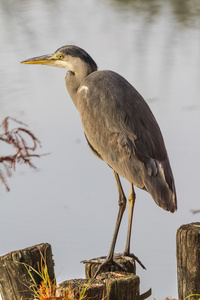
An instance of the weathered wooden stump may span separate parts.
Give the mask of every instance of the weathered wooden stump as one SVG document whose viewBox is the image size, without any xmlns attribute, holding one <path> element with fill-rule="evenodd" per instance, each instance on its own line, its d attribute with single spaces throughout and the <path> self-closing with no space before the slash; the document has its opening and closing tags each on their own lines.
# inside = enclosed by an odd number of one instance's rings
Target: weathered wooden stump
<svg viewBox="0 0 200 300">
<path fill-rule="evenodd" d="M 41 267 L 42 265 L 47 267 L 50 279 L 55 284 L 55 280 L 51 247 L 49 244 L 41 244 L 21 250 L 12 252 L 1 257 L 0 258 L 0 290 L 3 300 L 20 300 L 23 296 L 23 299 L 33 299 L 35 295 L 32 290 L 33 282 L 32 277 L 37 285 L 40 286 L 42 279 L 34 270 L 41 272 Z M 80 293 L 87 285 L 87 288 L 84 299 L 95 300 L 142 300 L 148 298 L 151 294 L 151 290 L 141 295 L 139 293 L 139 278 L 135 274 L 135 264 L 134 262 L 115 257 L 118 263 L 124 264 L 128 272 L 122 272 L 118 266 L 108 266 L 102 271 L 106 273 L 99 274 L 96 279 L 89 282 L 89 279 L 75 279 L 62 282 L 58 287 L 54 284 L 56 291 L 56 297 L 66 297 L 66 287 L 68 287 L 70 299 L 79 299 Z M 87 262 L 85 268 L 87 276 L 88 277 L 92 278 L 102 260 L 96 259 Z M 25 266 L 29 267 L 30 276 Z M 52 295 L 52 298 L 58 299 Z"/>
<path fill-rule="evenodd" d="M 0 292 L 3 300 L 20 300 L 23 295 L 24 300 L 25 299 L 33 298 L 33 294 L 30 288 L 33 283 L 30 274 L 26 271 L 25 265 L 33 267 L 34 269 L 38 271 L 38 267 L 41 267 L 41 256 L 43 256 L 47 265 L 50 278 L 52 281 L 55 279 L 54 272 L 54 262 L 53 264 L 51 245 L 46 243 L 30 247 L 25 249 L 12 252 L 0 257 Z M 30 271 L 35 281 L 39 285 L 41 282 L 41 277 L 36 274 L 35 272 L 30 269 Z"/>
<path fill-rule="evenodd" d="M 188 300 L 194 299 L 195 300 L 199 299 L 200 297 L 194 294 L 200 294 L 200 222 L 196 222 L 198 223 L 194 223 L 183 225 L 178 229 L 177 234 L 177 264 L 178 286 L 178 293 L 180 299 L 184 299 L 190 295 L 194 295 L 188 298 Z"/>
<path fill-rule="evenodd" d="M 139 297 L 139 277 L 133 274 L 129 273 L 106 272 L 108 273 L 103 273 L 97 276 L 97 278 L 90 283 L 86 291 L 85 295 L 86 299 L 95 300 L 130 300 L 143 299 Z M 83 286 L 87 285 L 89 281 L 88 279 L 76 279 L 72 280 L 65 281 L 58 285 L 57 296 L 62 296 L 68 287 L 71 292 L 70 297 L 73 299 L 79 299 L 79 294 L 83 288 Z"/>
</svg>

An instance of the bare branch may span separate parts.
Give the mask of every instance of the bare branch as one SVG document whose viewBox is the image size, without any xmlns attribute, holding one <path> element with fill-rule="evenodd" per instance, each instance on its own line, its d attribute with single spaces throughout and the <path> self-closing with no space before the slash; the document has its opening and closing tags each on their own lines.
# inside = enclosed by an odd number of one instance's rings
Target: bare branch
<svg viewBox="0 0 200 300">
<path fill-rule="evenodd" d="M 0 131 L 2 128 L 2 133 L 0 133 L 0 142 L 3 142 L 12 146 L 12 150 L 14 147 L 14 154 L 4 156 L 0 156 L 0 167 L 2 166 L 3 170 L 0 168 L 0 180 L 4 185 L 7 191 L 10 191 L 5 178 L 6 176 L 10 177 L 12 175 L 11 170 L 15 170 L 16 164 L 28 164 L 32 168 L 36 168 L 30 160 L 35 157 L 39 158 L 41 155 L 36 154 L 32 153 L 38 148 L 36 147 L 41 147 L 40 141 L 36 138 L 34 134 L 24 127 L 27 126 L 27 125 L 15 119 L 8 117 L 6 117 L 0 125 Z M 19 127 L 9 130 L 10 121 L 18 124 L 23 127 Z M 29 142 L 28 144 L 27 139 Z"/>
</svg>

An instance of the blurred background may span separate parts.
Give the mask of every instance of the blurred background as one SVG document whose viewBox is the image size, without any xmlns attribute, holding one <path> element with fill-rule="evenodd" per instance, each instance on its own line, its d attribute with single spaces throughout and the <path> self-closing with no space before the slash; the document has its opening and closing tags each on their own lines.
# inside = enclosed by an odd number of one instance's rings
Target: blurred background
<svg viewBox="0 0 200 300">
<path fill-rule="evenodd" d="M 110 245 L 118 209 L 118 195 L 112 171 L 92 154 L 86 143 L 78 114 L 67 92 L 64 77 L 67 70 L 42 66 L 31 66 L 19 64 L 21 60 L 44 54 L 52 53 L 62 45 L 74 44 L 83 48 L 91 55 L 101 69 L 110 69 L 121 74 L 141 93 L 151 108 L 161 128 L 165 140 L 175 179 L 178 199 L 178 211 L 172 214 L 159 208 L 148 194 L 136 188 L 137 197 L 134 216 L 131 249 L 141 260 L 146 267 L 146 271 L 137 266 L 137 272 L 141 280 L 141 293 L 152 287 L 152 299 L 161 300 L 168 296 L 177 297 L 176 260 L 176 231 L 180 225 L 200 220 L 200 214 L 192 214 L 191 210 L 200 208 L 199 194 L 200 142 L 200 2 L 193 0 L 106 0 L 84 0 L 80 1 L 68 0 L 0 0 L 0 124 L 6 116 L 15 118 L 29 125 L 28 129 L 32 131 L 42 143 L 42 148 L 36 153 L 51 153 L 33 161 L 38 169 L 32 170 L 27 166 L 17 166 L 16 171 L 7 181 L 11 191 L 7 192 L 0 183 L 0 255 L 46 241 L 51 244 L 54 256 L 57 282 L 67 279 L 84 277 L 84 265 L 80 264 L 81 260 L 106 255 Z M 126 211 L 123 220 L 116 247 L 116 252 L 124 251 L 128 216 Z M 129 183 L 122 179 L 126 194 L 129 194 Z M 1 142 L 0 155 L 7 154 Z"/>
</svg>

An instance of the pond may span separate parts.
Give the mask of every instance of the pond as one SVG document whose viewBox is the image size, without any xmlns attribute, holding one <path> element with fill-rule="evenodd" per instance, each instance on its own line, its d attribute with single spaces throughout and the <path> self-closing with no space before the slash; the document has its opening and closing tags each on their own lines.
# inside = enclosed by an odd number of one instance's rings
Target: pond
<svg viewBox="0 0 200 300">
<path fill-rule="evenodd" d="M 55 262 L 55 269 L 58 283 L 66 279 L 84 277 L 84 266 L 80 264 L 81 260 L 106 255 L 109 249 L 118 209 L 118 196 L 113 174 L 106 164 L 96 158 L 87 146 L 78 114 L 66 90 L 64 79 L 67 70 L 42 66 L 28 66 L 20 64 L 22 60 L 39 55 L 52 53 L 62 45 L 74 44 L 86 50 L 98 64 L 99 69 L 109 69 L 120 73 L 142 94 L 151 108 L 160 126 L 164 137 L 175 179 L 178 199 L 178 211 L 172 214 L 160 209 L 148 194 L 136 188 L 136 202 L 131 245 L 131 249 L 147 267 L 146 271 L 137 266 L 137 272 L 141 280 L 141 294 L 152 287 L 152 299 L 160 300 L 172 296 L 177 298 L 176 259 L 176 231 L 180 225 L 200 220 L 200 215 L 191 213 L 192 209 L 200 209 L 199 192 L 200 112 L 200 5 L 198 1 L 144 0 L 110 1 L 85 0 L 81 1 L 65 0 L 46 1 L 0 0 L 0 123 L 7 115 L 25 123 L 41 142 L 42 146 L 37 153 L 48 154 L 32 161 L 38 168 L 34 170 L 22 165 L 16 166 L 16 170 L 7 181 L 11 191 L 7 192 L 1 183 L 0 188 L 0 255 L 43 242 L 49 242 L 52 246 Z M 124 251 L 128 216 L 127 211 L 124 216 L 117 243 L 116 252 Z M 129 182 L 122 180 L 126 194 L 129 194 Z M 0 154 L 5 150 L 2 146 Z"/>
</svg>

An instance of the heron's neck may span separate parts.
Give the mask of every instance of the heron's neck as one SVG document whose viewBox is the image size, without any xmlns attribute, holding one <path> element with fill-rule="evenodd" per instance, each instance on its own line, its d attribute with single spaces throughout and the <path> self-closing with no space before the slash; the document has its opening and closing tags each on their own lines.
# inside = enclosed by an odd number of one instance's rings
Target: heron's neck
<svg viewBox="0 0 200 300">
<path fill-rule="evenodd" d="M 76 107 L 77 101 L 77 91 L 80 86 L 82 81 L 92 72 L 86 68 L 83 67 L 79 69 L 82 71 L 72 72 L 73 71 L 68 71 L 65 78 L 66 86 L 70 96 L 73 101 Z"/>
</svg>

